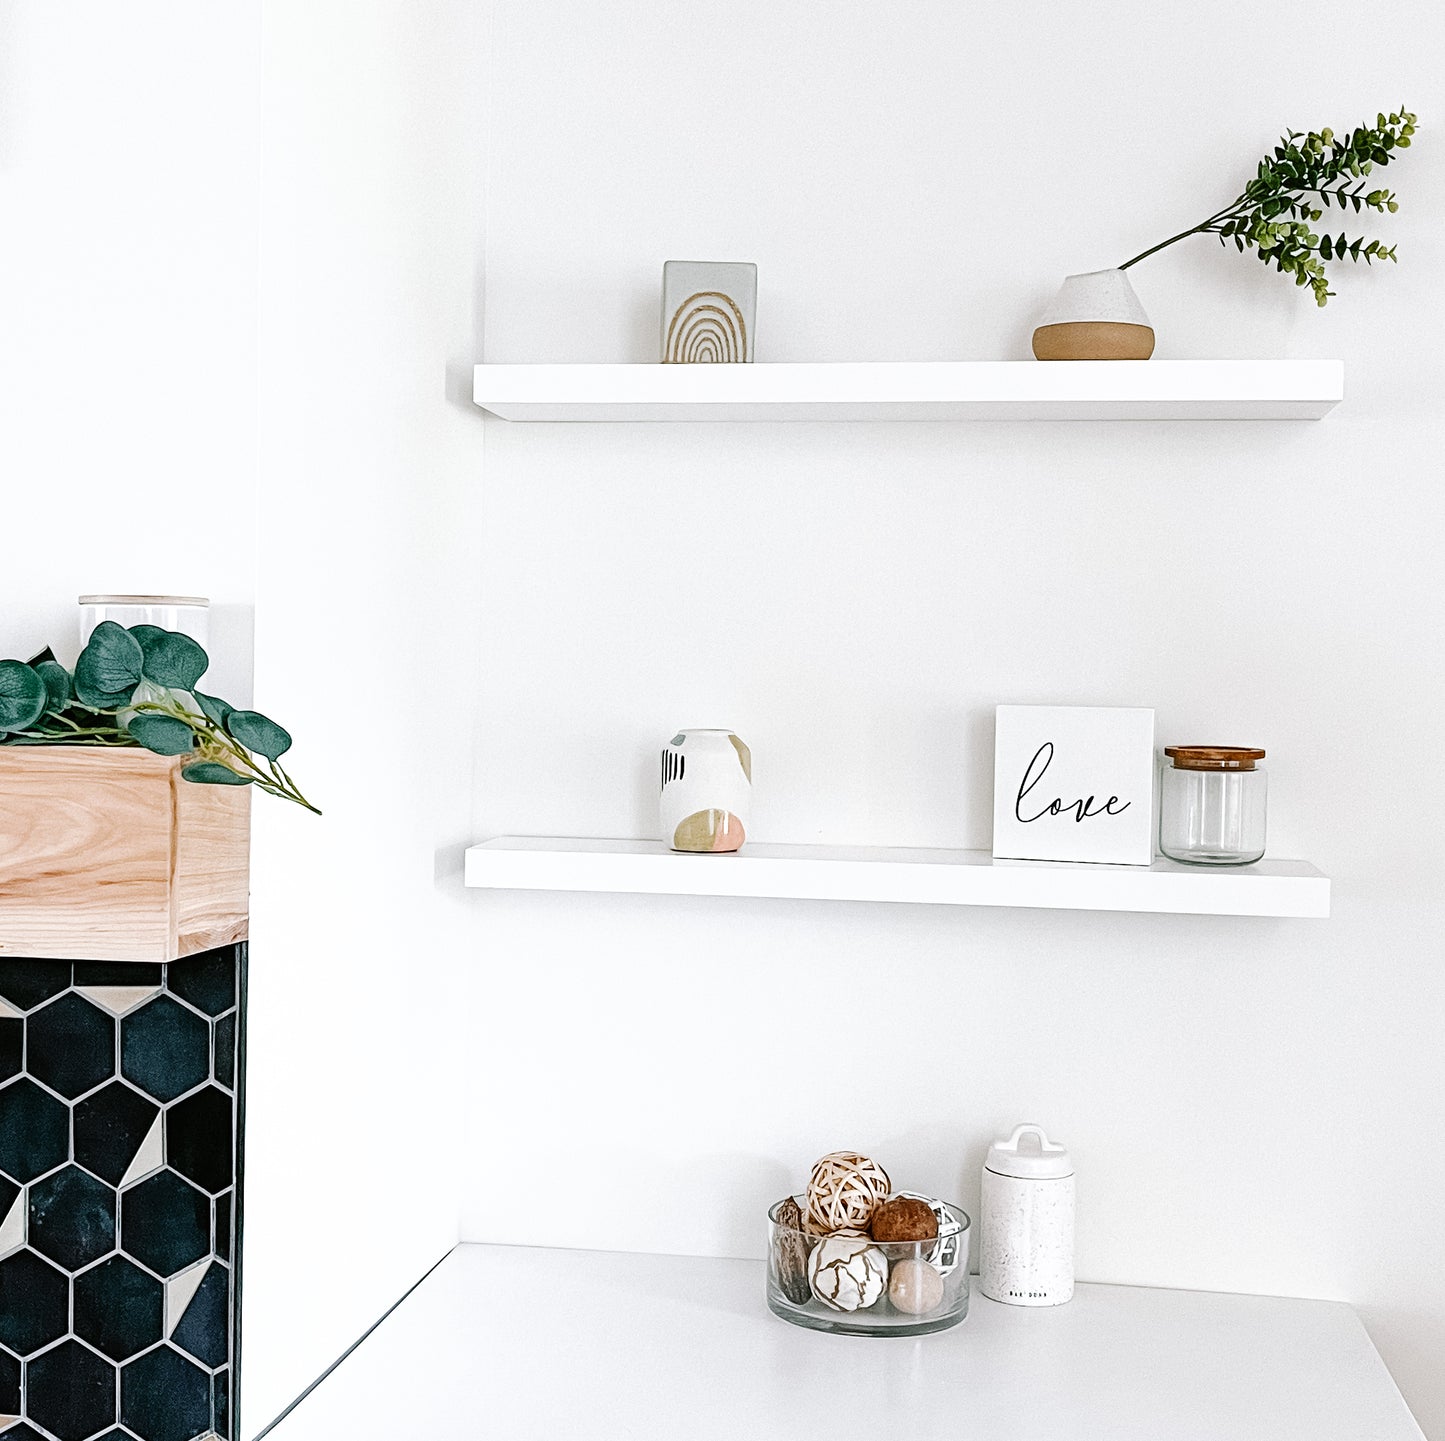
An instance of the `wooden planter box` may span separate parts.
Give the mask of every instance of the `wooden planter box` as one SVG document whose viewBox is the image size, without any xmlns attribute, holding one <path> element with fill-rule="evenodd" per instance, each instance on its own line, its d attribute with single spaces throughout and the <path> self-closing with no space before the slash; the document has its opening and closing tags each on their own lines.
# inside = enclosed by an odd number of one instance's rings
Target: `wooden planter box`
<svg viewBox="0 0 1445 1441">
<path fill-rule="evenodd" d="M 160 757 L 144 750 L 59 747 L 0 747 L 0 955 L 160 962 L 235 942 L 247 937 L 250 788 L 197 785 L 180 779 L 181 758 Z"/>
</svg>

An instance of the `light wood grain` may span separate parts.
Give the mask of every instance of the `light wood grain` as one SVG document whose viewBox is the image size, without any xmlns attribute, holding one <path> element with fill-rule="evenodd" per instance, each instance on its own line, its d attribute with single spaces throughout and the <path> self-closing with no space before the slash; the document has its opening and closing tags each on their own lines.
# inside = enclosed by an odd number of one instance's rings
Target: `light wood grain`
<svg viewBox="0 0 1445 1441">
<path fill-rule="evenodd" d="M 181 759 L 159 757 L 142 750 L 20 747 L 0 749 L 0 955 L 149 961 L 168 960 L 246 938 L 248 921 L 249 789 L 195 785 L 180 779 Z"/>
</svg>

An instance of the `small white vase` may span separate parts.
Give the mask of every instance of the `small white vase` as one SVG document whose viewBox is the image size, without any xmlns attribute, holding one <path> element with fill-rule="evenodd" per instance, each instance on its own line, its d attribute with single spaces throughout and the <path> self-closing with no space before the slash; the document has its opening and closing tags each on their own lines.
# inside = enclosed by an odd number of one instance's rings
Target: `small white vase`
<svg viewBox="0 0 1445 1441">
<path fill-rule="evenodd" d="M 745 742 L 726 729 L 691 729 L 678 732 L 662 751 L 660 813 L 663 837 L 674 851 L 724 853 L 738 850 L 746 839 L 751 789 L 751 754 Z"/>
<path fill-rule="evenodd" d="M 1155 338 L 1150 322 L 1124 270 L 1111 269 L 1068 276 L 1033 336 L 1033 352 L 1039 360 L 1144 360 L 1152 355 Z"/>
</svg>

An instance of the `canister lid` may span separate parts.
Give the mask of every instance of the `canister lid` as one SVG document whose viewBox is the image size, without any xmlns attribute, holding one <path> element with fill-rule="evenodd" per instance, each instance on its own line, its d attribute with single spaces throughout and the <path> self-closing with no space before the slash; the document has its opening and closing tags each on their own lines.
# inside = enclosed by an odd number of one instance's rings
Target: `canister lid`
<svg viewBox="0 0 1445 1441">
<path fill-rule="evenodd" d="M 1265 758 L 1266 752 L 1262 749 L 1255 748 L 1220 746 L 1180 746 L 1165 748 L 1164 754 L 1171 759 L 1175 769 L 1198 770 L 1253 771 L 1257 761 Z"/>
<path fill-rule="evenodd" d="M 1008 1139 L 995 1141 L 990 1147 L 986 1163 L 987 1169 L 1001 1175 L 1033 1179 L 1060 1179 L 1073 1175 L 1074 1167 L 1066 1147 L 1049 1140 L 1042 1127 L 1031 1123 L 1023 1123 L 1016 1127 Z"/>
</svg>

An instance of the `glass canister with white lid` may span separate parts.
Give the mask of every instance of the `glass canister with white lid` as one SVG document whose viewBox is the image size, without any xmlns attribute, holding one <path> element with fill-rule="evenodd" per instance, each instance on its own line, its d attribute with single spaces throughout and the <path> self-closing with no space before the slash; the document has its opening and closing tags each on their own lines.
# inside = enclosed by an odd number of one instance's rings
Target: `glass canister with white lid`
<svg viewBox="0 0 1445 1441">
<path fill-rule="evenodd" d="M 1266 849 L 1267 775 L 1256 766 L 1265 755 L 1265 750 L 1241 747 L 1181 746 L 1164 748 L 1168 761 L 1161 778 L 1159 843 L 1162 854 L 1177 861 L 1206 865 L 1245 865 L 1261 859 Z"/>
</svg>

